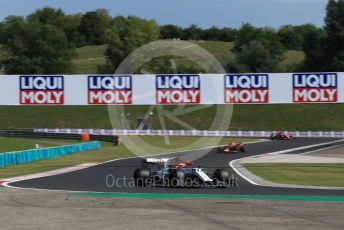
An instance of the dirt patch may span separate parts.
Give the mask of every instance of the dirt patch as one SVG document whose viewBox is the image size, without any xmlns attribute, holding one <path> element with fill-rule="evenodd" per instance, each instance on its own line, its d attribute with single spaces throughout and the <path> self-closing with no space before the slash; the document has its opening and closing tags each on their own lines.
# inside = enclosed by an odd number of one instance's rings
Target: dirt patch
<svg viewBox="0 0 344 230">
<path fill-rule="evenodd" d="M 0 188 L 0 213 L 1 229 L 66 229 L 157 229 L 162 227 L 166 229 L 220 229 L 300 229 L 306 230 L 323 229 L 344 229 L 344 203 L 307 202 L 295 201 L 244 200 L 212 199 L 172 199 L 168 200 L 100 197 L 80 197 L 68 196 L 66 192 L 55 192 Z"/>
</svg>

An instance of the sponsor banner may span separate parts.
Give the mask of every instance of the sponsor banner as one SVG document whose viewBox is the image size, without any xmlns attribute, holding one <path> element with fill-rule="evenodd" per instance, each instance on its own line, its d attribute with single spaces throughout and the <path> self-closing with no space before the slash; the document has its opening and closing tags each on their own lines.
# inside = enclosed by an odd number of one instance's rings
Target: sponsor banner
<svg viewBox="0 0 344 230">
<path fill-rule="evenodd" d="M 199 75 L 156 75 L 156 104 L 200 104 L 201 92 L 201 83 Z"/>
<path fill-rule="evenodd" d="M 111 130 L 101 129 L 34 129 L 35 132 L 56 133 L 68 133 L 79 134 L 87 132 L 91 134 L 102 135 L 140 135 L 161 136 L 165 135 L 178 136 L 207 136 L 230 137 L 270 137 L 272 131 L 240 131 L 202 130 L 123 130 L 115 129 Z M 344 131 L 284 131 L 285 133 L 290 134 L 296 137 L 329 137 L 344 138 Z"/>
<path fill-rule="evenodd" d="M 239 75 L 229 75 L 224 75 L 224 102 L 234 104 L 262 104 L 269 103 L 269 76 L 266 74 L 261 74 Z"/>
<path fill-rule="evenodd" d="M 112 130 L 103 130 L 103 134 L 106 135 L 112 135 Z"/>
<path fill-rule="evenodd" d="M 344 103 L 344 72 L 333 73 L 325 72 L 321 73 L 280 73 L 248 74 L 179 74 L 139 75 L 12 75 L 0 75 L 0 105 L 48 105 L 52 106 L 71 105 L 163 105 L 234 104 L 282 104 L 305 103 Z"/>
<path fill-rule="evenodd" d="M 318 103 L 320 102 L 325 103 L 329 103 L 338 102 L 338 77 L 336 73 L 309 73 L 311 74 L 303 73 L 298 74 L 293 74 L 293 102 L 298 103 Z"/>
<path fill-rule="evenodd" d="M 46 131 L 51 132 L 59 132 L 61 130 L 57 129 L 49 129 Z"/>
<path fill-rule="evenodd" d="M 82 133 L 81 129 L 72 129 L 71 128 L 70 133 L 77 133 L 81 134 Z"/>
<path fill-rule="evenodd" d="M 19 100 L 20 100 L 19 104 L 24 105 L 64 105 L 64 76 L 19 76 Z"/>
<path fill-rule="evenodd" d="M 121 104 L 132 104 L 132 76 L 88 76 L 88 104 L 92 105 Z"/>
<path fill-rule="evenodd" d="M 228 131 L 218 131 L 217 135 L 220 136 L 227 136 L 228 135 Z"/>
<path fill-rule="evenodd" d="M 229 136 L 238 136 L 238 131 L 229 131 L 228 137 Z"/>
<path fill-rule="evenodd" d="M 333 137 L 334 136 L 332 132 L 328 131 L 324 131 L 322 134 L 323 137 Z"/>
<path fill-rule="evenodd" d="M 322 133 L 314 131 L 311 131 L 310 133 L 311 137 L 318 137 L 322 136 Z"/>
<path fill-rule="evenodd" d="M 94 129 L 96 130 L 93 130 L 92 134 L 98 135 L 102 135 L 103 134 L 102 130 L 98 129 Z"/>
<path fill-rule="evenodd" d="M 159 135 L 159 130 L 152 130 L 150 131 L 151 135 L 155 135 L 153 136 L 158 135 Z"/>
<path fill-rule="evenodd" d="M 288 131 L 287 133 L 296 137 L 299 136 L 300 136 L 299 131 Z"/>
<path fill-rule="evenodd" d="M 342 131 L 335 131 L 333 135 L 335 137 L 344 137 L 344 132 Z"/>
</svg>

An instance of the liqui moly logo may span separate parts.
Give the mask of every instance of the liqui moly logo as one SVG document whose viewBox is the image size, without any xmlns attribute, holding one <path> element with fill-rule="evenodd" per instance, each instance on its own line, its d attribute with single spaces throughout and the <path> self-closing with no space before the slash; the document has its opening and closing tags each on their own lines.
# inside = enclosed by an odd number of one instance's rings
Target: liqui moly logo
<svg viewBox="0 0 344 230">
<path fill-rule="evenodd" d="M 159 104 L 199 104 L 200 102 L 201 91 L 200 90 L 200 79 L 199 75 L 156 75 L 156 103 Z"/>
<path fill-rule="evenodd" d="M 225 103 L 242 104 L 254 104 L 269 103 L 269 80 L 267 74 L 258 74 L 240 75 L 236 75 L 225 75 L 224 78 L 225 89 L 224 90 L 224 99 Z"/>
<path fill-rule="evenodd" d="M 20 104 L 25 105 L 60 105 L 64 104 L 64 76 L 20 76 L 20 94 L 19 101 L 20 99 Z"/>
<path fill-rule="evenodd" d="M 311 73 L 309 74 L 293 74 L 293 102 L 300 103 L 325 102 L 338 102 L 338 92 L 337 73 L 321 73 L 319 74 Z"/>
<path fill-rule="evenodd" d="M 88 76 L 88 103 L 92 105 L 120 104 L 132 104 L 132 76 Z"/>
</svg>

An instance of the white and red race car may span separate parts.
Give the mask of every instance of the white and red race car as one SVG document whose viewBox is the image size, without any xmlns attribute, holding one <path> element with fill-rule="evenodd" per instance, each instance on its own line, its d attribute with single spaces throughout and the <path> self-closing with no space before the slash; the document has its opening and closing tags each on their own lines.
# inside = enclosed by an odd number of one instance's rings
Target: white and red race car
<svg viewBox="0 0 344 230">
<path fill-rule="evenodd" d="M 139 187 L 153 186 L 172 187 L 185 187 L 189 188 L 208 187 L 216 187 L 220 188 L 231 187 L 236 187 L 237 183 L 236 182 L 237 180 L 230 176 L 229 172 L 224 169 L 217 169 L 211 174 L 207 173 L 206 168 L 194 167 L 192 162 L 187 160 L 182 160 L 178 157 L 173 158 L 148 158 L 143 161 L 142 167 L 135 170 L 134 175 L 135 185 Z"/>
</svg>

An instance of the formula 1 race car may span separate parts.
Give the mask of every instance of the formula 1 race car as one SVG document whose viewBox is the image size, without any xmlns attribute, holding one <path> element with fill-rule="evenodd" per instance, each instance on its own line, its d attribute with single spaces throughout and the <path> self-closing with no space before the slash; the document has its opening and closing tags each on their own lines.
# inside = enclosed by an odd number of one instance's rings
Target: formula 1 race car
<svg viewBox="0 0 344 230">
<path fill-rule="evenodd" d="M 191 188 L 212 187 L 224 188 L 237 186 L 236 181 L 233 177 L 230 178 L 229 172 L 223 169 L 216 169 L 212 175 L 208 174 L 205 168 L 197 168 L 193 167 L 193 162 L 179 159 L 177 156 L 176 158 L 149 158 L 142 161 L 142 168 L 137 168 L 134 172 L 135 185 L 138 187 L 174 187 L 172 188 L 181 187 Z"/>
<path fill-rule="evenodd" d="M 240 143 L 237 143 L 233 142 L 228 145 L 220 147 L 217 148 L 217 153 L 241 153 L 245 152 L 245 148 L 244 144 Z"/>
<path fill-rule="evenodd" d="M 271 136 L 270 137 L 271 140 L 293 140 L 295 139 L 292 135 L 283 133 L 284 132 L 272 132 Z"/>
</svg>

